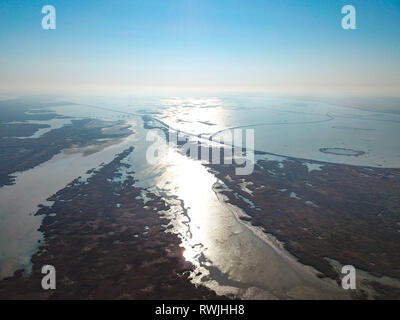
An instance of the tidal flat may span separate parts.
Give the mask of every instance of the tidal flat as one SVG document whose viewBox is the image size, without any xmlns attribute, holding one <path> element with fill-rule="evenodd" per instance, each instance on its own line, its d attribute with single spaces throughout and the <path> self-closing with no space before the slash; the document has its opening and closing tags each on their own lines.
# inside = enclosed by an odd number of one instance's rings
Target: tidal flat
<svg viewBox="0 0 400 320">
<path fill-rule="evenodd" d="M 212 291 L 202 286 L 196 286 L 188 280 L 193 266 L 183 258 L 183 249 L 177 236 L 171 233 L 165 232 L 168 221 L 160 213 L 168 208 L 165 202 L 154 194 L 148 193 L 146 205 L 141 195 L 143 190 L 135 186 L 135 179 L 129 178 L 123 184 L 113 181 L 118 178 L 121 161 L 134 149 L 131 147 L 118 154 L 115 159 L 98 170 L 93 170 L 88 180 L 76 179 L 47 200 L 52 201 L 52 206 L 41 206 L 35 215 L 44 216 L 40 229 L 44 236 L 38 250 L 32 257 L 32 272 L 27 276 L 23 274 L 23 270 L 17 270 L 13 276 L 0 280 L 0 299 L 213 299 L 220 298 Z M 46 264 L 53 265 L 57 271 L 57 290 L 44 291 L 41 287 L 41 267 Z"/>
</svg>

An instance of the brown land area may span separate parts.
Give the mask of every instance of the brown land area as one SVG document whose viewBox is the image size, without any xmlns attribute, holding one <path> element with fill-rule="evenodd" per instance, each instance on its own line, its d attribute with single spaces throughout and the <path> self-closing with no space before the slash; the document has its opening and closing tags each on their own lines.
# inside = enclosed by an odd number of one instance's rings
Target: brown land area
<svg viewBox="0 0 400 320">
<path fill-rule="evenodd" d="M 264 232 L 274 235 L 279 241 L 283 242 L 285 248 L 304 264 L 312 266 L 321 272 L 321 276 L 327 276 L 339 281 L 339 275 L 326 258 L 334 259 L 344 265 L 349 264 L 378 277 L 384 276 L 400 278 L 400 170 L 392 169 L 356 167 L 345 165 L 325 164 L 321 169 L 309 172 L 302 160 L 290 159 L 281 164 L 277 161 L 258 161 L 253 173 L 248 176 L 236 176 L 232 165 L 209 165 L 217 175 L 232 191 L 221 191 L 229 198 L 229 202 L 244 209 L 249 218 L 241 218 L 250 221 L 253 225 L 262 227 Z M 400 289 L 382 284 L 375 281 L 370 281 L 364 285 L 373 286 L 376 292 L 375 298 L 400 298 Z M 250 200 L 255 205 L 250 205 L 243 198 Z"/>
</svg>

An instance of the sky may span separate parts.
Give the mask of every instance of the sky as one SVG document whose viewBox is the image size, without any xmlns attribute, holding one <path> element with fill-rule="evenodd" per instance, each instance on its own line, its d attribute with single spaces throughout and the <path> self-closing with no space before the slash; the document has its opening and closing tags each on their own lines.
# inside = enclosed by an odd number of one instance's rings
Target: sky
<svg viewBox="0 0 400 320">
<path fill-rule="evenodd" d="M 245 0 L 105 0 L 91 1 L 61 0 L 0 1 L 0 91 L 42 92 L 70 91 L 75 92 L 92 91 L 107 91 L 150 92 L 160 90 L 174 91 L 197 90 L 221 92 L 265 92 L 323 94 L 351 94 L 381 96 L 400 96 L 400 1 L 396 0 Z M 56 30 L 42 30 L 42 6 L 50 4 L 56 8 Z M 344 30 L 341 25 L 343 5 L 352 4 L 356 10 L 356 30 Z"/>
</svg>

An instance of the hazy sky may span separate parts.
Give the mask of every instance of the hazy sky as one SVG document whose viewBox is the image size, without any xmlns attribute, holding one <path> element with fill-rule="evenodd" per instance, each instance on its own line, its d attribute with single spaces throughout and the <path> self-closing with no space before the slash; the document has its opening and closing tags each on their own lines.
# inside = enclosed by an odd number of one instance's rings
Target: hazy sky
<svg viewBox="0 0 400 320">
<path fill-rule="evenodd" d="M 104 90 L 130 90 L 135 91 L 163 89 L 225 91 L 254 91 L 308 93 L 362 93 L 374 95 L 400 95 L 400 0 L 376 0 L 245 0 L 101 0 L 97 1 L 57 0 L 0 1 L 0 90 L 61 90 L 82 91 L 95 89 Z M 350 3 L 357 9 L 357 30 L 344 30 L 341 26 L 341 7 Z M 41 26 L 42 17 L 41 8 L 48 3 L 56 8 L 56 30 L 43 30 Z"/>
</svg>

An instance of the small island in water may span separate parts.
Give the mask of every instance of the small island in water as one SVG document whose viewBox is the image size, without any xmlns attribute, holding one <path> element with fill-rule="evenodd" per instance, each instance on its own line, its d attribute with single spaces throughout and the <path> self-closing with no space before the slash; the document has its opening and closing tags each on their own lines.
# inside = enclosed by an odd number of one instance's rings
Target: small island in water
<svg viewBox="0 0 400 320">
<path fill-rule="evenodd" d="M 340 155 L 349 156 L 359 156 L 365 154 L 365 153 L 366 152 L 357 150 L 344 148 L 320 148 L 319 151 L 328 154 Z"/>
</svg>

